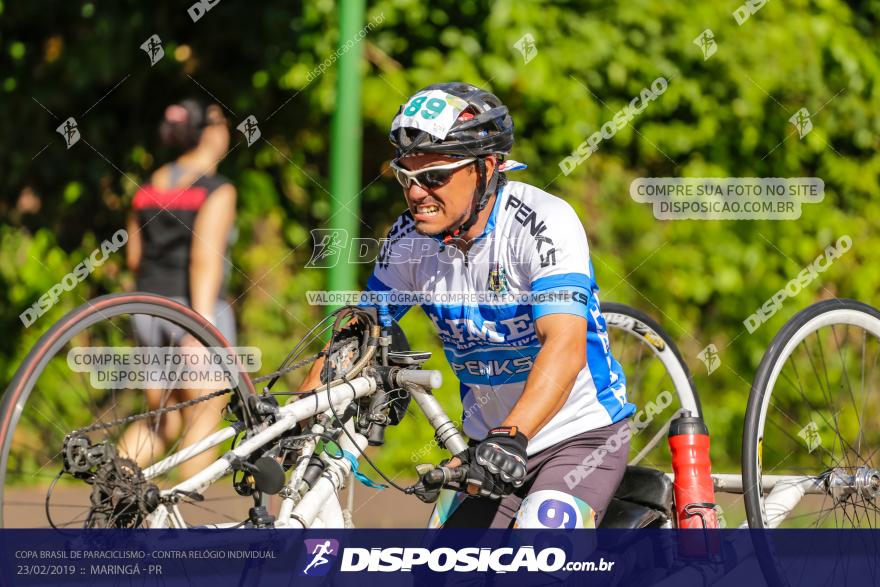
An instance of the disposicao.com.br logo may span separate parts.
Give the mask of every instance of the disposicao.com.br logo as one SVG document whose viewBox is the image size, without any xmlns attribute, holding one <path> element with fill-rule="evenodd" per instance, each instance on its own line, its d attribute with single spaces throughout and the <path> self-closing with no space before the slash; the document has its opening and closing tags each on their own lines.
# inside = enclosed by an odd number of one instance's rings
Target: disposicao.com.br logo
<svg viewBox="0 0 880 587">
<path fill-rule="evenodd" d="M 494 548 L 478 547 L 450 548 L 392 547 L 378 548 L 346 547 L 342 549 L 339 572 L 412 572 L 415 566 L 434 572 L 483 572 L 506 573 L 522 571 L 552 573 L 558 571 L 611 571 L 615 561 L 568 561 L 566 553 L 562 548 L 547 547 L 537 550 L 532 546 Z M 329 539 L 305 540 L 309 558 L 301 574 L 309 576 L 322 576 L 328 573 L 339 551 L 338 541 Z"/>
</svg>

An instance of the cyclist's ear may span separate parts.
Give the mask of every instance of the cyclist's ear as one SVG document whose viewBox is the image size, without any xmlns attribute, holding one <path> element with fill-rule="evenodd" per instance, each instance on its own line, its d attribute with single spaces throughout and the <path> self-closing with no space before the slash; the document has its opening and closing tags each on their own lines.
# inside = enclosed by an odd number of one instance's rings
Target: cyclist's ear
<svg viewBox="0 0 880 587">
<path fill-rule="evenodd" d="M 496 155 L 492 154 L 485 157 L 484 160 L 486 172 L 486 181 L 488 182 L 492 177 L 496 169 L 498 161 Z"/>
</svg>

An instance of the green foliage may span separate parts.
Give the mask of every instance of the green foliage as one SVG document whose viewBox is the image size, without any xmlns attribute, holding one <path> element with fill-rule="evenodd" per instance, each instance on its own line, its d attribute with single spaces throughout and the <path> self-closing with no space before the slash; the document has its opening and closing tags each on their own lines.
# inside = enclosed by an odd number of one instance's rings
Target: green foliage
<svg viewBox="0 0 880 587">
<path fill-rule="evenodd" d="M 386 138 L 390 120 L 405 97 L 431 82 L 459 79 L 490 88 L 509 104 L 518 129 L 514 158 L 530 165 L 514 177 L 568 199 L 580 214 L 590 238 L 593 260 L 603 297 L 631 304 L 655 316 L 675 337 L 696 376 L 713 441 L 716 470 L 738 470 L 744 407 L 755 368 L 775 332 L 797 311 L 822 298 L 845 295 L 875 304 L 880 281 L 880 202 L 878 8 L 876 0 L 771 3 L 738 27 L 730 3 L 594 2 L 482 2 L 383 0 L 368 3 L 367 22 L 380 20 L 368 33 L 364 46 L 362 215 L 365 235 L 381 238 L 403 205 L 398 186 L 380 171 L 392 154 Z M 5 5 L 0 16 L 4 144 L 0 237 L 1 371 L 7 381 L 35 339 L 66 311 L 89 298 L 130 284 L 121 253 L 26 330 L 17 316 L 100 242 L 123 224 L 127 202 L 152 167 L 170 157 L 157 145 L 155 125 L 170 100 L 209 92 L 226 104 L 235 123 L 253 112 L 267 141 L 235 148 L 220 167 L 239 187 L 239 238 L 231 254 L 235 265 L 231 285 L 243 343 L 261 346 L 267 366 L 277 362 L 323 313 L 305 302 L 305 292 L 324 287 L 324 271 L 302 268 L 312 252 L 309 231 L 328 222 L 329 128 L 335 102 L 336 66 L 309 83 L 309 71 L 333 54 L 338 44 L 336 2 L 270 2 L 255 12 L 249 3 L 222 2 L 193 24 L 182 5 L 160 2 L 147 6 L 129 0 L 114 3 L 68 2 L 55 6 L 51 20 L 37 4 Z M 822 177 L 827 194 L 823 203 L 806 205 L 797 221 L 660 221 L 628 195 L 632 179 L 651 176 Z M 844 233 L 853 237 L 853 248 L 752 335 L 742 321 Z M 558 163 L 659 75 L 669 80 L 668 90 L 568 176 L 561 175 Z M 378 462 L 408 475 L 413 462 L 440 459 L 440 452 L 417 452 L 432 436 L 420 415 L 391 430 Z M 445 369 L 444 403 L 457 415 L 457 387 L 426 319 L 416 310 L 403 322 L 416 348 L 436 351 L 430 366 Z M 78 116 L 85 143 L 67 150 L 53 129 L 68 115 Z M 152 68 L 138 45 L 157 32 L 165 44 L 166 57 Z M 813 114 L 814 130 L 801 141 L 787 119 L 803 106 Z M 717 345 L 723 365 L 709 377 L 695 356 L 709 343 Z M 705 28 L 712 28 L 719 50 L 706 61 L 693 41 Z M 527 64 L 513 45 L 526 32 L 534 36 L 538 54 Z M 25 188 L 40 197 L 41 211 L 29 215 L 16 206 Z M 364 282 L 370 267 L 359 268 Z"/>
</svg>

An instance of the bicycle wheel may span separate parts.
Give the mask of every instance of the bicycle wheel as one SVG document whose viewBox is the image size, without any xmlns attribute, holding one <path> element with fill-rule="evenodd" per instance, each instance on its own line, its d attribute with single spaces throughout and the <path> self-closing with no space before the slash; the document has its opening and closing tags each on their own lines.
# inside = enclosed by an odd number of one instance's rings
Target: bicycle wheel
<svg viewBox="0 0 880 587">
<path fill-rule="evenodd" d="M 164 297 L 142 293 L 127 293 L 102 296 L 69 312 L 42 336 L 23 362 L 4 395 L 0 413 L 0 527 L 138 526 L 144 518 L 133 511 L 141 502 L 121 504 L 119 492 L 144 489 L 143 468 L 177 449 L 200 418 L 212 418 L 219 424 L 220 412 L 231 398 L 236 399 L 234 413 L 247 423 L 251 421 L 246 399 L 255 392 L 247 374 L 240 373 L 237 386 L 229 393 L 182 410 L 83 434 L 84 442 L 96 445 L 105 441 L 117 454 L 115 465 L 101 468 L 93 478 L 61 475 L 65 462 L 65 439 L 72 431 L 146 412 L 154 406 L 159 392 L 159 404 L 168 408 L 180 391 L 145 391 L 141 389 L 97 389 L 88 373 L 74 371 L 68 364 L 68 352 L 75 347 L 137 347 L 131 321 L 136 314 L 168 320 L 209 348 L 229 346 L 219 331 L 194 311 Z M 226 504 L 211 503 L 232 498 L 232 489 L 215 491 L 216 483 L 201 500 L 183 499 L 179 506 L 184 520 L 190 513 L 202 521 L 239 521 L 244 518 L 229 516 Z M 148 481 L 161 489 L 178 480 L 179 471 L 175 469 Z M 163 441 L 160 434 L 177 430 L 172 438 Z M 192 389 L 189 397 L 199 397 L 202 392 Z"/>
<path fill-rule="evenodd" d="M 683 410 L 688 410 L 692 414 L 702 416 L 701 405 L 688 368 L 672 339 L 657 322 L 642 312 L 620 303 L 604 302 L 601 307 L 608 328 L 612 354 L 620 362 L 627 381 L 627 398 L 638 407 L 633 419 L 633 433 L 630 451 L 632 457 L 629 464 L 639 464 L 665 470 L 671 470 L 671 457 L 664 438 L 670 422 Z"/>
<path fill-rule="evenodd" d="M 880 511 L 877 506 L 880 495 L 880 428 L 875 425 L 880 415 L 880 311 L 855 300 L 835 299 L 817 303 L 798 313 L 776 335 L 762 360 L 751 389 L 745 421 L 742 460 L 747 518 L 751 528 L 797 527 L 880 528 Z"/>
</svg>

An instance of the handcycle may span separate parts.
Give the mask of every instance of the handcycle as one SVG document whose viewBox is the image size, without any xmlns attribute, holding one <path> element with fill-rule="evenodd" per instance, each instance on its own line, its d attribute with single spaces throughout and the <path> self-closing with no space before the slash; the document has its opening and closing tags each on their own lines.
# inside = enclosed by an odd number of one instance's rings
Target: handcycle
<svg viewBox="0 0 880 587">
<path fill-rule="evenodd" d="M 465 448 L 464 439 L 428 390 L 441 384 L 440 373 L 419 369 L 429 355 L 364 346 L 367 334 L 335 342 L 327 364 L 345 374 L 344 380 L 330 374 L 330 384 L 309 394 L 270 391 L 280 377 L 314 360 L 295 361 L 308 343 L 322 332 L 317 327 L 287 357 L 277 371 L 252 380 L 246 373 L 236 373 L 238 384 L 192 401 L 151 410 L 145 404 L 142 392 L 127 389 L 93 390 L 85 373 L 72 373 L 65 359 L 68 351 L 79 343 L 98 347 L 131 345 L 131 316 L 142 314 L 171 321 L 210 349 L 227 346 L 219 333 L 195 312 L 160 296 L 136 293 L 105 296 L 73 310 L 44 335 L 24 361 L 4 396 L 0 419 L 0 522 L 4 526 L 109 527 L 188 527 L 195 516 L 198 524 L 218 527 L 266 525 L 272 516 L 266 511 L 269 494 L 281 498 L 272 526 L 349 527 L 352 521 L 336 496 L 348 477 L 365 457 L 364 446 L 381 443 L 385 426 L 403 418 L 403 398 L 412 397 L 431 422 L 440 444 L 456 454 Z M 671 340 L 651 319 L 625 306 L 607 303 L 606 313 L 610 329 L 621 336 L 620 351 L 635 366 L 630 377 L 634 389 L 643 380 L 668 388 L 658 405 L 667 410 L 673 404 L 699 413 L 699 404 L 686 368 Z M 158 429 L 163 419 L 217 396 L 228 396 L 228 424 L 209 436 L 187 447 L 171 446 L 162 459 L 141 465 L 126 457 L 121 443 L 127 427 L 139 421 Z M 174 469 L 189 458 L 222 445 L 228 449 L 224 456 L 190 479 L 181 479 Z M 251 495 L 255 502 L 245 521 L 232 515 L 228 504 Z M 662 451 L 645 442 L 634 461 L 655 464 L 663 462 Z M 640 436 L 662 436 L 664 426 L 652 415 L 640 421 Z M 671 513 L 669 482 L 662 476 L 664 519 Z M 463 468 L 454 473 L 437 469 L 426 476 L 445 474 L 444 483 L 455 483 Z M 281 406 L 277 399 L 296 395 L 293 400 Z M 232 473 L 230 485 L 216 482 Z M 346 354 L 358 358 L 342 366 Z M 258 394 L 255 383 L 267 384 Z"/>
<path fill-rule="evenodd" d="M 392 349 L 376 318 L 362 315 L 369 327 L 334 341 L 325 353 L 328 369 L 322 386 L 306 393 L 272 390 L 285 374 L 310 363 L 316 356 L 297 361 L 309 344 L 327 330 L 341 330 L 340 318 L 317 325 L 274 372 L 252 379 L 245 373 L 235 373 L 237 384 L 185 403 L 149 410 L 137 390 L 92 390 L 85 375 L 70 372 L 65 354 L 74 345 L 123 346 L 130 341 L 130 316 L 144 314 L 172 321 L 210 350 L 228 346 L 213 326 L 192 310 L 156 295 L 128 293 L 104 296 L 75 309 L 51 328 L 32 349 L 5 393 L 0 413 L 0 520 L 1 526 L 108 527 L 352 527 L 351 504 L 344 508 L 339 493 L 367 458 L 365 447 L 382 444 L 385 428 L 404 417 L 410 397 L 430 421 L 439 444 L 454 454 L 463 450 L 465 441 L 430 391 L 441 384 L 440 372 L 421 369 L 429 354 Z M 765 356 L 751 392 L 744 436 L 743 474 L 712 474 L 716 492 L 743 493 L 751 527 L 801 526 L 874 527 L 880 476 L 874 467 L 876 435 L 866 426 L 880 405 L 868 399 L 880 389 L 868 368 L 877 366 L 880 313 L 858 301 L 834 300 L 806 309 L 783 328 Z M 648 316 L 620 304 L 602 303 L 611 343 L 628 376 L 628 394 L 641 409 L 633 420 L 632 460 L 602 524 L 606 527 L 675 527 L 676 507 L 663 439 L 671 419 L 685 411 L 701 416 L 701 405 L 686 365 L 671 338 Z M 228 397 L 226 426 L 187 447 L 171 446 L 163 457 L 142 467 L 117 447 L 125 428 L 137 420 L 157 426 L 163 417 L 219 396 Z M 224 455 L 190 479 L 180 478 L 175 469 L 188 458 L 220 447 Z M 461 474 L 433 467 L 420 469 L 420 483 L 457 485 Z M 808 365 L 821 389 L 806 389 L 802 374 Z M 803 454 L 804 437 L 818 430 L 819 445 Z M 229 506 L 243 497 L 254 500 L 246 515 Z M 822 349 L 835 340 L 837 363 L 831 367 Z M 841 343 L 849 341 L 862 349 L 860 362 L 853 352 L 843 353 Z M 850 373 L 859 374 L 859 393 L 850 385 Z M 423 489 L 416 484 L 403 489 L 417 496 Z M 844 394 L 835 394 L 834 383 L 846 383 Z"/>
</svg>

